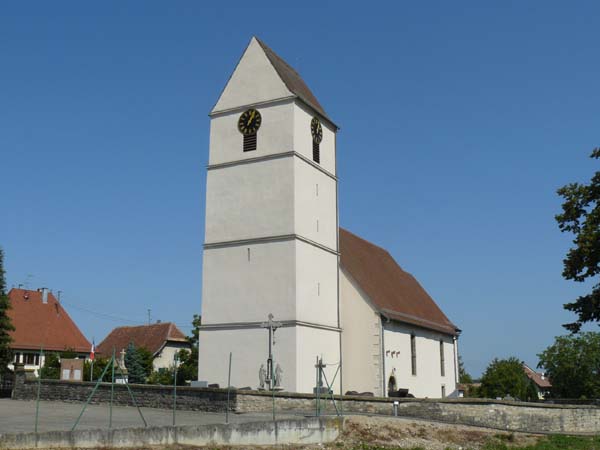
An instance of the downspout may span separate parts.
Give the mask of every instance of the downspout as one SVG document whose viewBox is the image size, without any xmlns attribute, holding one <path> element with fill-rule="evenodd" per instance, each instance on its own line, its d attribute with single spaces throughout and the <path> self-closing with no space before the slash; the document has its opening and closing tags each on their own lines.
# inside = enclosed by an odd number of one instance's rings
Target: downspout
<svg viewBox="0 0 600 450">
<path fill-rule="evenodd" d="M 334 155 L 335 165 L 336 187 L 336 228 L 337 274 L 337 320 L 339 332 L 339 358 L 340 370 L 339 374 L 340 378 L 340 395 L 343 395 L 343 375 L 344 371 L 343 360 L 343 354 L 342 335 L 343 331 L 341 322 L 340 305 L 340 278 L 341 260 L 339 238 L 339 181 L 337 159 L 337 131 L 334 135 Z"/>
<path fill-rule="evenodd" d="M 458 355 L 458 334 L 453 335 L 454 351 L 454 365 L 455 371 L 454 369 L 455 381 L 455 390 L 458 388 L 456 387 L 459 382 L 459 376 Z"/>
<path fill-rule="evenodd" d="M 382 364 L 381 363 L 382 371 L 382 395 L 383 397 L 387 396 L 386 389 L 386 383 L 385 356 L 385 352 L 384 329 L 384 318 L 381 314 L 379 315 L 381 327 L 381 347 L 380 351 Z"/>
</svg>

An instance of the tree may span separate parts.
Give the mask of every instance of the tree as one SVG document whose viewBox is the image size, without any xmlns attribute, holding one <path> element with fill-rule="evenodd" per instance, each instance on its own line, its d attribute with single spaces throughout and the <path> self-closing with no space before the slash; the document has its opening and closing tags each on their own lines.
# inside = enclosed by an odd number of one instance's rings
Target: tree
<svg viewBox="0 0 600 450">
<path fill-rule="evenodd" d="M 96 357 L 94 361 L 92 379 L 90 379 L 90 371 L 92 367 L 91 361 L 84 361 L 83 377 L 84 381 L 97 381 L 100 376 L 109 362 L 109 359 L 107 358 Z M 109 378 L 111 375 L 108 370 Z M 106 381 L 106 374 L 105 379 Z"/>
<path fill-rule="evenodd" d="M 40 377 L 43 379 L 60 379 L 61 359 L 66 358 L 64 359 L 74 358 L 77 356 L 76 352 L 72 349 L 68 349 L 60 353 L 56 352 L 45 353 L 44 358 L 44 364 L 40 371 Z"/>
<path fill-rule="evenodd" d="M 600 333 L 594 332 L 587 332 L 576 335 L 559 336 L 555 338 L 555 342 L 539 355 L 539 367 L 543 367 L 551 381 L 553 396 L 565 398 L 600 398 Z"/>
<path fill-rule="evenodd" d="M 5 370 L 8 364 L 12 362 L 13 354 L 10 346 L 12 339 L 9 332 L 16 330 L 15 329 L 8 314 L 8 310 L 10 307 L 10 302 L 7 293 L 6 288 L 5 273 L 3 265 L 4 255 L 2 248 L 0 248 L 0 373 Z"/>
<path fill-rule="evenodd" d="M 198 376 L 198 356 L 199 334 L 199 330 L 201 323 L 201 315 L 193 314 L 192 327 L 191 335 L 186 337 L 191 345 L 191 351 L 180 350 L 179 355 L 180 365 L 178 369 L 178 384 L 184 384 L 184 380 L 186 381 L 197 380 Z"/>
<path fill-rule="evenodd" d="M 44 364 L 41 369 L 39 376 L 43 379 L 60 379 L 60 366 L 61 368 L 60 359 L 60 354 L 53 352 L 51 353 L 46 353 L 44 356 Z"/>
<path fill-rule="evenodd" d="M 471 376 L 466 370 L 461 356 L 459 354 L 458 358 L 459 372 L 459 383 L 465 384 L 469 384 L 473 383 L 473 380 Z"/>
<path fill-rule="evenodd" d="M 562 206 L 562 213 L 555 216 L 561 232 L 573 233 L 574 237 L 573 242 L 575 246 L 570 249 L 563 261 L 564 267 L 562 275 L 565 279 L 577 282 L 582 282 L 600 273 L 600 171 L 596 171 L 589 184 L 571 183 L 560 188 L 557 192 L 565 200 Z M 600 284 L 595 284 L 590 293 L 580 296 L 573 302 L 564 304 L 564 308 L 577 314 L 578 318 L 575 322 L 563 325 L 567 329 L 572 332 L 578 332 L 584 323 L 600 321 Z M 596 159 L 600 158 L 600 148 L 595 148 L 591 154 L 591 158 Z"/>
<path fill-rule="evenodd" d="M 133 383 L 142 384 L 146 382 L 146 371 L 143 364 L 143 360 L 141 354 L 137 350 L 133 342 L 130 343 L 125 354 L 125 365 L 127 369 L 128 373 L 128 382 Z"/>
<path fill-rule="evenodd" d="M 152 373 L 153 369 L 153 360 L 154 358 L 152 353 L 144 347 L 136 347 L 136 351 L 138 355 L 138 359 L 142 368 L 145 379 Z"/>
<path fill-rule="evenodd" d="M 511 357 L 507 359 L 494 359 L 487 368 L 481 379 L 481 386 L 479 392 L 481 397 L 492 398 L 511 396 L 516 399 L 532 401 L 537 400 L 537 395 L 531 381 L 524 372 L 522 362 L 515 357 Z"/>
</svg>

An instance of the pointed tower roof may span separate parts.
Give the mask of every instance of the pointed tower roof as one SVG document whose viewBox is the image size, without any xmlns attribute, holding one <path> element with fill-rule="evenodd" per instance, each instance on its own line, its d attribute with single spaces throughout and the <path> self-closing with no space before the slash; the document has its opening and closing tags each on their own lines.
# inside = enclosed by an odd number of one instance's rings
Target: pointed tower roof
<svg viewBox="0 0 600 450">
<path fill-rule="evenodd" d="M 261 40 L 257 38 L 255 38 L 262 48 L 273 66 L 289 90 L 308 105 L 317 111 L 321 115 L 331 121 L 322 106 L 296 70 L 295 70 Z"/>
<path fill-rule="evenodd" d="M 253 37 L 245 50 L 235 69 L 227 83 L 211 113 L 225 111 L 239 106 L 276 100 L 292 97 L 298 98 L 324 118 L 335 125 L 317 99 L 296 70 L 287 63 L 260 39 Z"/>
</svg>

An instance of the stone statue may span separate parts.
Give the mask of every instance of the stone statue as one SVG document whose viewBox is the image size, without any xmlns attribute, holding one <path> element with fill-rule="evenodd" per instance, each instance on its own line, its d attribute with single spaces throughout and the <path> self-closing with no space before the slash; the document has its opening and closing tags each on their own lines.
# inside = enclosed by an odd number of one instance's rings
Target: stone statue
<svg viewBox="0 0 600 450">
<path fill-rule="evenodd" d="M 259 389 L 263 389 L 265 388 L 266 370 L 264 366 L 264 364 L 261 364 L 259 371 Z"/>
<path fill-rule="evenodd" d="M 388 383 L 388 393 L 397 391 L 396 372 L 397 371 L 394 367 L 389 378 Z"/>
<path fill-rule="evenodd" d="M 276 387 L 280 387 L 282 382 L 282 375 L 283 371 L 280 365 L 278 363 L 276 366 L 274 378 L 275 378 L 274 382 L 275 380 L 274 386 Z"/>
</svg>

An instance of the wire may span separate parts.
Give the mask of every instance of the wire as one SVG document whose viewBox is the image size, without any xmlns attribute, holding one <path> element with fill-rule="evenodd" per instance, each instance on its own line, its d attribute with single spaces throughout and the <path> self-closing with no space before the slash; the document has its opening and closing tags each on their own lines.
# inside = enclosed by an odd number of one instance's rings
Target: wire
<svg viewBox="0 0 600 450">
<path fill-rule="evenodd" d="M 81 311 L 86 312 L 95 316 L 110 320 L 126 323 L 134 324 L 139 325 L 144 324 L 144 322 L 136 321 L 132 321 L 132 320 L 119 317 L 108 314 L 95 311 L 82 307 L 67 301 L 61 299 L 61 303 L 69 306 L 73 308 Z"/>
</svg>

